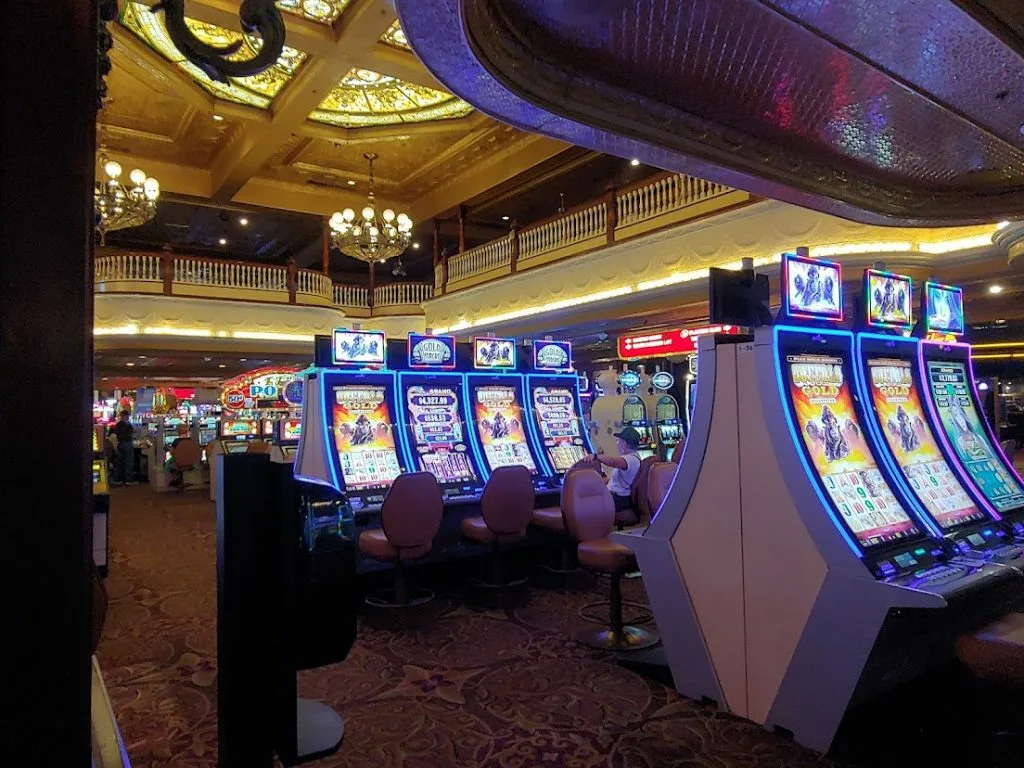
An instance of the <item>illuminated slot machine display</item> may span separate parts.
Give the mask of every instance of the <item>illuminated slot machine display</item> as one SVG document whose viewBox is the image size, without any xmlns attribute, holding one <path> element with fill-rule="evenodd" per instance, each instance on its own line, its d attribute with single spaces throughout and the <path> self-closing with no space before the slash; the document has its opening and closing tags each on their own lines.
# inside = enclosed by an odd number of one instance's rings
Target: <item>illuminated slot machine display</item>
<svg viewBox="0 0 1024 768">
<path fill-rule="evenodd" d="M 651 377 L 651 385 L 654 392 L 654 419 L 658 454 L 661 461 L 669 461 L 675 448 L 684 438 L 683 428 L 678 401 L 668 391 L 675 385 L 675 380 L 671 373 L 664 371 L 657 371 Z"/>
<path fill-rule="evenodd" d="M 973 374 L 970 346 L 954 340 L 964 332 L 963 302 L 961 289 L 927 281 L 922 298 L 924 328 L 929 338 L 921 341 L 918 348 L 919 375 L 925 383 L 925 397 L 932 426 L 939 435 L 941 447 L 960 480 L 971 495 L 997 524 L 979 528 L 965 545 L 974 545 L 982 551 L 996 547 L 996 558 L 1013 557 L 1017 566 L 1024 548 L 1024 482 L 1000 448 L 993 432 L 985 417 Z"/>
<path fill-rule="evenodd" d="M 247 418 L 236 418 L 222 417 L 220 424 L 220 438 L 223 444 L 223 453 L 243 453 L 247 451 L 249 441 L 259 437 L 259 420 Z"/>
<path fill-rule="evenodd" d="M 106 577 L 108 573 L 109 530 L 108 526 L 110 501 L 107 462 L 101 458 L 94 458 L 91 464 L 92 476 L 93 508 L 93 559 L 102 578 Z"/>
<path fill-rule="evenodd" d="M 273 438 L 275 433 L 275 425 L 276 419 L 267 419 L 261 420 L 261 437 L 264 439 L 269 440 Z"/>
<path fill-rule="evenodd" d="M 467 429 L 470 422 L 465 415 L 463 374 L 455 372 L 456 342 L 454 336 L 437 336 L 410 334 L 408 340 L 408 370 L 399 373 L 399 390 L 408 451 L 407 464 L 417 471 L 428 471 L 436 477 L 446 502 L 472 501 L 479 498 L 483 487 L 483 474 L 471 446 Z"/>
<path fill-rule="evenodd" d="M 283 463 L 292 463 L 297 452 L 302 430 L 302 420 L 297 418 L 282 418 L 273 422 L 275 429 L 272 437 L 271 460 Z"/>
<path fill-rule="evenodd" d="M 560 481 L 571 467 L 593 451 L 583 422 L 579 386 L 579 378 L 573 370 L 571 345 L 568 341 L 533 340 L 533 373 L 526 375 L 526 384 L 536 438 L 549 473 Z"/>
<path fill-rule="evenodd" d="M 635 394 L 627 397 L 622 406 L 622 415 L 621 422 L 623 427 L 631 427 L 637 431 L 640 436 L 640 441 L 636 454 L 642 459 L 656 454 L 646 405 L 640 396 Z"/>
<path fill-rule="evenodd" d="M 466 409 L 475 427 L 471 432 L 472 443 L 482 461 L 483 468 L 488 475 L 498 467 L 518 465 L 525 466 L 531 473 L 535 489 L 540 492 L 556 490 L 559 486 L 556 479 L 544 472 L 536 449 L 531 443 L 529 427 L 524 409 L 524 381 L 522 375 L 515 372 L 517 353 L 514 340 L 485 337 L 473 339 L 475 372 L 466 374 Z"/>
</svg>

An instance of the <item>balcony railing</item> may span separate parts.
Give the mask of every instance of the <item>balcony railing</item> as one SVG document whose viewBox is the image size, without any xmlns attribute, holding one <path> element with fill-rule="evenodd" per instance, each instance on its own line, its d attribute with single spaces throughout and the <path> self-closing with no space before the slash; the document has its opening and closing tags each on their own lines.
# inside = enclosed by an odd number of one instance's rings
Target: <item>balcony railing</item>
<svg viewBox="0 0 1024 768">
<path fill-rule="evenodd" d="M 513 230 L 509 235 L 452 256 L 447 260 L 447 273 L 439 264 L 435 274 L 435 285 L 442 291 L 467 287 L 458 283 L 496 271 L 505 274 L 602 246 L 638 234 L 637 229 L 649 230 L 671 225 L 687 218 L 686 214 L 703 215 L 700 208 L 686 209 L 735 193 L 729 187 L 681 174 L 666 174 L 621 191 L 611 190 L 602 201 L 588 203 L 539 223 Z M 736 200 L 722 199 L 720 208 L 737 204 Z"/>
<path fill-rule="evenodd" d="M 323 273 L 289 266 L 267 265 L 173 254 L 124 252 L 96 256 L 94 267 L 95 291 L 100 292 L 125 292 L 162 293 L 166 295 L 237 299 L 318 306 L 332 306 L 357 316 L 370 316 L 377 307 L 386 307 L 389 315 L 423 313 L 421 304 L 433 296 L 433 286 L 426 283 L 400 283 L 377 286 L 372 292 L 367 286 L 335 284 Z"/>
</svg>

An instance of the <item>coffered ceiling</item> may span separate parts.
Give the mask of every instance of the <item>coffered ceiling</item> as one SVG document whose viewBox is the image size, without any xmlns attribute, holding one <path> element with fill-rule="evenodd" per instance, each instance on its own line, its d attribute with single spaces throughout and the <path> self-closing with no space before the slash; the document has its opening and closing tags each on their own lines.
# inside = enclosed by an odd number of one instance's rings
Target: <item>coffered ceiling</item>
<svg viewBox="0 0 1024 768">
<path fill-rule="evenodd" d="M 417 220 L 442 214 L 568 149 L 563 142 L 527 134 L 493 121 L 445 90 L 423 67 L 408 46 L 393 10 L 384 0 L 278 0 L 287 27 L 286 48 L 273 68 L 255 76 L 214 83 L 177 51 L 165 30 L 162 13 L 152 11 L 153 0 L 119 0 L 119 18 L 111 24 L 113 70 L 107 78 L 109 99 L 100 116 L 100 138 L 108 156 L 157 177 L 165 193 L 229 204 L 256 205 L 318 215 L 361 205 L 369 186 L 365 151 L 379 154 L 375 169 L 379 199 L 408 211 Z M 237 14 L 240 0 L 188 0 L 186 10 L 193 33 L 212 46 L 241 41 L 240 57 L 249 57 L 262 45 L 258 37 L 242 35 Z"/>
</svg>

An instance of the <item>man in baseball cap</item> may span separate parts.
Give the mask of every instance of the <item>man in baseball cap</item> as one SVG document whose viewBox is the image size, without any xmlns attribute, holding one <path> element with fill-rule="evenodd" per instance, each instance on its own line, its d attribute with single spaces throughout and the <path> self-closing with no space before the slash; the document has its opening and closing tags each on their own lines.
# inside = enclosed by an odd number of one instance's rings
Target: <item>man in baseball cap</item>
<svg viewBox="0 0 1024 768">
<path fill-rule="evenodd" d="M 615 503 L 616 512 L 620 512 L 631 508 L 631 489 L 640 467 L 641 461 L 636 452 L 642 439 L 638 431 L 632 427 L 627 426 L 615 434 L 618 456 L 594 455 L 592 458 L 601 464 L 613 468 L 607 485 Z"/>
</svg>

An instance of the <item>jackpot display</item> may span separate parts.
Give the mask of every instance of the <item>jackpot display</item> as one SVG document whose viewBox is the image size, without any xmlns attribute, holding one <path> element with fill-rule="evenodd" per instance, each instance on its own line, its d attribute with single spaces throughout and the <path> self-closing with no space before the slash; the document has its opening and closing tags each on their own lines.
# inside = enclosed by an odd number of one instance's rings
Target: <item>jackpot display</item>
<svg viewBox="0 0 1024 768">
<path fill-rule="evenodd" d="M 857 417 L 843 360 L 839 357 L 810 354 L 787 354 L 784 359 L 789 381 L 789 395 L 804 448 L 815 473 L 845 524 L 864 547 L 876 546 L 918 534 L 919 530 L 900 505 L 876 463 Z"/>
<path fill-rule="evenodd" d="M 821 318 L 831 320 L 842 320 L 843 314 L 841 294 L 842 288 L 840 267 L 838 263 L 803 257 L 791 254 L 785 254 L 783 260 L 784 288 L 784 310 L 788 316 L 798 318 Z"/>
<path fill-rule="evenodd" d="M 332 346 L 332 360 L 335 365 L 373 368 L 374 367 L 384 367 L 386 356 L 386 337 L 382 331 L 358 331 L 343 329 L 335 329 L 333 333 Z"/>
<path fill-rule="evenodd" d="M 243 439 L 254 438 L 259 435 L 259 422 L 255 420 L 243 419 L 238 419 L 234 420 L 222 418 L 220 424 L 221 437 L 227 439 Z"/>
<path fill-rule="evenodd" d="M 432 473 L 441 484 L 478 481 L 477 473 L 469 457 L 469 448 L 466 441 L 465 427 L 460 414 L 460 384 L 410 385 L 405 392 L 411 441 L 416 469 Z"/>
<path fill-rule="evenodd" d="M 283 419 L 279 421 L 279 438 L 281 441 L 288 442 L 298 441 L 301 436 L 302 423 L 300 419 Z"/>
<path fill-rule="evenodd" d="M 998 512 L 1003 513 L 1024 505 L 1024 488 L 1005 468 L 989 438 L 969 390 L 970 380 L 966 364 L 961 361 L 927 360 L 927 372 L 933 402 L 946 437 L 960 463 L 966 470 L 977 487 Z"/>
<path fill-rule="evenodd" d="M 331 397 L 334 442 L 346 486 L 350 490 L 365 490 L 387 488 L 402 471 L 396 449 L 394 425 L 386 397 L 385 387 L 381 385 L 363 384 L 342 384 L 333 386 Z"/>
<path fill-rule="evenodd" d="M 581 421 L 576 411 L 576 400 L 575 391 L 568 386 L 537 386 L 532 389 L 533 406 L 540 434 L 541 442 L 552 468 L 558 473 L 564 473 L 587 455 L 581 431 Z"/>
<path fill-rule="evenodd" d="M 912 361 L 904 359 L 869 358 L 867 362 L 871 398 L 884 436 L 893 456 L 917 497 L 942 529 L 947 529 L 967 522 L 985 520 L 988 515 L 974 504 L 952 472 L 941 451 L 926 418 L 912 372 Z"/>
<path fill-rule="evenodd" d="M 865 272 L 865 290 L 867 317 L 867 324 L 878 327 L 900 329 L 909 329 L 913 326 L 912 313 L 912 279 L 907 276 L 870 269 Z"/>
<path fill-rule="evenodd" d="M 526 429 L 515 385 L 488 384 L 477 386 L 473 391 L 473 414 L 478 434 L 488 466 L 492 470 L 501 466 L 523 465 L 534 475 L 538 471 L 528 446 Z"/>
</svg>

